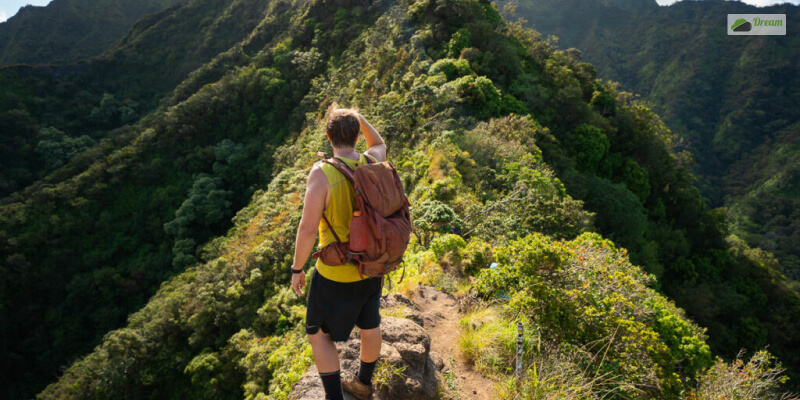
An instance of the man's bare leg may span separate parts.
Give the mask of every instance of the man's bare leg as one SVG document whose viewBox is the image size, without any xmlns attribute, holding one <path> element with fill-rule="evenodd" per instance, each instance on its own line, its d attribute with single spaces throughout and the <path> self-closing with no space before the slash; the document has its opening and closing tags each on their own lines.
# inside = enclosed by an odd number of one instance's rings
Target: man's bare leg
<svg viewBox="0 0 800 400">
<path fill-rule="evenodd" d="M 375 362 L 378 358 L 380 354 L 382 343 L 382 333 L 380 327 L 366 330 L 361 330 L 361 342 L 360 357 L 361 361 L 369 363 Z"/>
<path fill-rule="evenodd" d="M 340 369 L 338 352 L 329 334 L 324 333 L 321 329 L 315 334 L 309 334 L 308 338 L 311 344 L 315 363 L 318 369 L 319 373 L 326 373 L 335 372 Z"/>
<path fill-rule="evenodd" d="M 329 334 L 324 334 L 321 329 L 317 333 L 307 335 L 312 347 L 314 358 L 322 383 L 325 393 L 325 398 L 333 400 L 344 400 L 343 394 L 338 352 Z"/>
</svg>

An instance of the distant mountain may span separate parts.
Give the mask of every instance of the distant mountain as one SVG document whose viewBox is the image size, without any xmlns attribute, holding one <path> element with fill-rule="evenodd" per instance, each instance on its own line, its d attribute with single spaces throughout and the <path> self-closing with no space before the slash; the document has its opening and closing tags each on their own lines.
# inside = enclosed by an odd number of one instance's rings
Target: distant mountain
<svg viewBox="0 0 800 400">
<path fill-rule="evenodd" d="M 186 0 L 54 0 L 45 7 L 29 6 L 23 7 L 17 14 L 0 25 L 0 65 L 25 64 L 60 64 L 73 62 L 97 55 L 111 47 L 143 16 L 158 12 Z"/>
<path fill-rule="evenodd" d="M 234 45 L 249 35 L 262 18 L 266 1 L 194 0 L 140 19 L 111 49 L 92 59 L 58 66 L 35 66 L 21 65 L 0 67 L 0 198 L 22 189 L 52 172 L 94 142 L 117 134 L 115 129 L 132 124 L 152 110 L 161 102 L 168 104 L 182 96 L 186 96 L 209 79 L 218 79 L 225 64 L 242 56 Z M 221 53 L 225 53 L 215 62 L 209 62 Z"/>
<path fill-rule="evenodd" d="M 759 8 L 735 1 L 682 1 L 667 7 L 654 7 L 655 1 L 591 0 L 520 0 L 516 14 L 545 35 L 556 35 L 561 48 L 577 47 L 583 60 L 596 66 L 599 78 L 621 82 L 623 88 L 642 95 L 683 141 L 677 148 L 691 151 L 695 164 L 693 168 L 704 197 L 712 207 L 727 206 L 732 232 L 751 244 L 773 252 L 781 262 L 783 272 L 800 281 L 800 142 L 800 24 L 800 7 L 789 4 Z M 727 36 L 727 14 L 774 13 L 787 15 L 787 34 L 783 36 Z"/>
</svg>

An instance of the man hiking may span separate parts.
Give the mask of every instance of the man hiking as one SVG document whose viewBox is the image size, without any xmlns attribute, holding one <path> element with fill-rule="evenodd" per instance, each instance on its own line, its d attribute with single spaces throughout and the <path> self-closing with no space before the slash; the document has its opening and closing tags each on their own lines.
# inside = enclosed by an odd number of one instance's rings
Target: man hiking
<svg viewBox="0 0 800 400">
<path fill-rule="evenodd" d="M 379 308 L 382 279 L 363 276 L 353 263 L 334 266 L 323 264 L 321 256 L 316 262 L 314 274 L 311 280 L 307 302 L 306 330 L 326 395 L 326 399 L 335 400 L 343 399 L 342 387 L 359 399 L 369 399 L 372 394 L 371 380 L 382 345 Z M 323 219 L 323 214 L 342 242 L 348 242 L 350 224 L 354 209 L 355 195 L 353 187 L 344 175 L 332 165 L 322 162 L 314 165 L 309 175 L 302 217 L 297 231 L 294 261 L 292 268 L 292 289 L 302 297 L 306 280 L 303 269 L 319 232 L 321 249 L 338 240 Z M 376 129 L 357 111 L 349 109 L 337 109 L 331 112 L 326 124 L 326 134 L 333 147 L 333 155 L 352 169 L 367 163 L 366 157 L 370 157 L 372 162 L 383 162 L 386 158 L 386 145 Z M 354 325 L 361 329 L 360 369 L 357 376 L 347 372 L 341 376 L 338 352 L 333 341 L 347 341 Z M 356 153 L 355 147 L 360 131 L 363 132 L 368 149 L 364 154 Z"/>
</svg>

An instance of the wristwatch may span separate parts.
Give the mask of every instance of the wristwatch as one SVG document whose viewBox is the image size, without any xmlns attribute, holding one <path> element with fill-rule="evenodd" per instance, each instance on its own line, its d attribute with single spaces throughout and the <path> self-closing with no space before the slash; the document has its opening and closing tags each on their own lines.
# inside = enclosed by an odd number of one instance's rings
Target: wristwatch
<svg viewBox="0 0 800 400">
<path fill-rule="evenodd" d="M 302 268 L 298 270 L 294 270 L 296 269 L 290 267 L 290 268 L 292 272 L 292 274 L 299 274 L 303 272 L 305 271 Z"/>
</svg>

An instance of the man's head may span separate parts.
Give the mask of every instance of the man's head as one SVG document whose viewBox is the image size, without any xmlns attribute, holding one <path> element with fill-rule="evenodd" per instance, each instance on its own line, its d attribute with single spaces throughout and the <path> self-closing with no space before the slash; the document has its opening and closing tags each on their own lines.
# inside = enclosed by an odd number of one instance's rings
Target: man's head
<svg viewBox="0 0 800 400">
<path fill-rule="evenodd" d="M 360 129 L 360 124 L 358 114 L 353 109 L 336 109 L 330 113 L 326 126 L 326 133 L 333 147 L 340 148 L 355 147 Z"/>
</svg>

